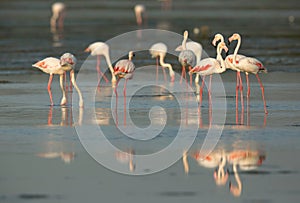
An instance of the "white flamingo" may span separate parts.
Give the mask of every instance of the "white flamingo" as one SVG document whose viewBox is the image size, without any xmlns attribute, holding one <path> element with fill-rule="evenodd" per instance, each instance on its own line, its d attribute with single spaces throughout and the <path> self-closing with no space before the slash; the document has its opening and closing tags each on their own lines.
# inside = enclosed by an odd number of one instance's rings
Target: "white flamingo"
<svg viewBox="0 0 300 203">
<path fill-rule="evenodd" d="M 142 4 L 137 4 L 136 6 L 135 4 L 134 10 L 136 18 L 137 25 L 140 26 L 143 24 L 143 15 L 145 15 L 145 21 L 146 19 L 146 9 L 144 5 Z"/>
<path fill-rule="evenodd" d="M 264 87 L 258 75 L 258 73 L 263 72 L 267 73 L 267 70 L 262 63 L 262 62 L 257 59 L 253 57 L 245 57 L 247 56 L 241 57 L 237 57 L 237 52 L 240 46 L 241 42 L 241 37 L 238 33 L 234 33 L 229 39 L 230 42 L 234 40 L 238 40 L 238 44 L 232 58 L 232 62 L 235 67 L 244 72 L 245 72 L 246 76 L 247 86 L 247 99 L 249 99 L 250 95 L 250 84 L 248 76 L 249 72 L 255 75 L 257 79 L 261 89 L 262 94 L 262 98 L 264 106 L 264 110 L 265 114 L 268 114 L 267 107 L 266 109 L 266 104 L 264 92 Z"/>
<path fill-rule="evenodd" d="M 165 73 L 164 69 L 165 67 L 169 69 L 169 73 L 171 80 L 171 82 L 174 82 L 175 78 L 175 74 L 174 72 L 171 64 L 163 62 L 167 52 L 167 47 L 164 43 L 160 42 L 158 43 L 156 43 L 151 46 L 150 50 L 149 50 L 152 57 L 152 58 L 156 58 L 157 68 L 156 73 L 158 74 L 158 59 L 159 57 L 159 62 L 163 69 L 164 76 L 165 78 Z M 157 78 L 159 76 L 157 75 L 156 75 Z"/>
<path fill-rule="evenodd" d="M 238 93 L 239 89 L 241 93 L 241 100 L 242 110 L 243 108 L 243 88 L 241 76 L 240 74 L 241 70 L 233 64 L 233 55 L 235 54 L 230 54 L 225 58 L 226 68 L 237 72 L 236 77 L 236 112 L 238 112 Z M 214 36 L 212 43 L 215 47 L 218 41 L 224 42 L 224 38 L 222 34 L 218 33 Z M 237 45 L 234 52 L 236 54 L 236 58 L 237 60 L 240 58 L 244 57 L 244 55 L 237 54 L 239 47 L 239 45 Z M 238 116 L 236 113 L 236 123 L 238 123 Z M 243 113 L 243 110 L 242 111 Z"/>
<path fill-rule="evenodd" d="M 200 105 L 201 107 L 202 100 L 202 96 L 204 84 L 205 76 L 210 76 L 210 79 L 208 91 L 209 95 L 211 95 L 211 89 L 210 91 L 211 85 L 212 74 L 221 73 L 222 73 L 227 70 L 226 69 L 225 61 L 223 59 L 221 55 L 223 48 L 227 53 L 228 49 L 225 44 L 226 43 L 222 42 L 218 44 L 217 49 L 217 59 L 213 58 L 207 58 L 200 60 L 195 67 L 190 70 L 189 72 L 190 76 L 191 74 L 195 73 L 198 75 L 203 76 L 202 80 L 202 84 L 200 88 Z"/>
<path fill-rule="evenodd" d="M 186 49 L 189 50 L 193 51 L 194 55 L 195 53 L 196 59 L 196 65 L 199 61 L 200 62 L 202 55 L 202 51 L 203 49 L 201 44 L 193 41 L 191 41 L 186 43 Z M 174 50 L 177 51 L 181 51 L 183 50 L 182 45 L 180 45 Z M 197 74 L 195 79 L 195 83 L 198 83 L 199 81 L 199 75 Z"/>
<path fill-rule="evenodd" d="M 56 2 L 52 4 L 52 16 L 50 20 L 51 30 L 54 31 L 58 28 L 57 27 L 60 29 L 63 29 L 64 21 L 65 14 L 66 8 L 65 4 L 61 2 Z"/>
<path fill-rule="evenodd" d="M 103 77 L 105 81 L 108 81 L 106 77 L 102 71 L 101 72 L 100 63 L 100 58 L 102 54 L 105 57 L 106 61 L 107 64 L 111 73 L 112 77 L 111 81 L 113 85 L 114 86 L 116 82 L 116 76 L 114 75 L 114 71 L 110 58 L 110 52 L 109 47 L 106 43 L 102 42 L 95 42 L 91 44 L 85 49 L 85 52 L 90 52 L 92 56 L 97 56 L 97 63 L 96 67 L 98 74 L 98 79 L 100 79 L 100 75 L 101 76 Z M 99 83 L 101 81 L 98 81 L 98 82 Z"/>
<path fill-rule="evenodd" d="M 184 31 L 184 37 L 182 43 L 182 50 L 179 55 L 178 58 L 179 61 L 182 66 L 182 72 L 180 82 L 181 84 L 183 77 L 186 79 L 186 67 L 190 67 L 188 68 L 190 69 L 195 66 L 196 62 L 196 57 L 193 51 L 187 49 L 186 44 L 186 42 L 188 38 L 188 31 Z M 192 81 L 192 75 L 190 75 L 190 84 Z"/>
<path fill-rule="evenodd" d="M 79 106 L 83 108 L 83 100 L 81 92 L 76 83 L 74 73 L 74 68 L 76 63 L 76 59 L 73 54 L 67 53 L 66 53 L 62 55 L 60 59 L 49 57 L 46 58 L 33 64 L 32 66 L 38 68 L 42 71 L 50 75 L 48 83 L 48 92 L 50 99 L 50 105 L 52 106 L 54 105 L 52 97 L 51 86 L 54 73 L 60 75 L 60 85 L 63 95 L 62 99 L 61 100 L 61 105 L 65 105 L 67 101 L 63 83 L 64 75 L 66 71 L 70 71 L 70 75 L 71 81 L 73 85 L 77 91 L 79 95 Z"/>
</svg>

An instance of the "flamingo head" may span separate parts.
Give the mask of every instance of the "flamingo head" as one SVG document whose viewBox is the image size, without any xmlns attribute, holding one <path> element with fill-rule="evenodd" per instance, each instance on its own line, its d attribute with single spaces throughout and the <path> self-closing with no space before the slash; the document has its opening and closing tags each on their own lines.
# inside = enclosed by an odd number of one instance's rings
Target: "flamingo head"
<svg viewBox="0 0 300 203">
<path fill-rule="evenodd" d="M 75 65 L 77 61 L 77 60 L 73 54 L 69 53 L 66 53 L 62 55 L 60 59 L 60 64 L 66 72 L 67 71 L 68 71 L 72 69 Z"/>
<path fill-rule="evenodd" d="M 228 48 L 224 42 L 220 42 L 218 45 L 218 49 L 219 47 L 220 49 L 225 51 L 227 53 L 228 52 Z"/>
<path fill-rule="evenodd" d="M 216 46 L 218 41 L 224 42 L 224 38 L 222 34 L 218 33 L 214 36 L 214 38 L 212 42 L 213 46 Z"/>
<path fill-rule="evenodd" d="M 227 169 L 225 172 L 223 168 L 222 171 L 219 175 L 217 168 L 214 172 L 214 176 L 215 182 L 216 184 L 222 186 L 220 185 L 225 185 L 228 179 L 229 175 L 229 173 Z"/>
<path fill-rule="evenodd" d="M 132 59 L 135 55 L 133 51 L 130 51 L 128 55 L 129 60 L 133 60 Z"/>
<path fill-rule="evenodd" d="M 237 33 L 235 33 L 228 39 L 229 43 L 235 40 L 238 40 L 242 37 Z"/>
<path fill-rule="evenodd" d="M 186 29 L 184 32 L 184 39 L 187 39 L 188 37 L 188 31 Z"/>
</svg>

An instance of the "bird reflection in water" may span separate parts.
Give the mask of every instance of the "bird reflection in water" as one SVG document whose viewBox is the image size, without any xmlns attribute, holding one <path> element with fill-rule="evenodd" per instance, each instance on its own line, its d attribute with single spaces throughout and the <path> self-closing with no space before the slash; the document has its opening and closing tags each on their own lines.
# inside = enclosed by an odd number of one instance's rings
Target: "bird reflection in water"
<svg viewBox="0 0 300 203">
<path fill-rule="evenodd" d="M 66 106 L 61 106 L 60 110 L 61 112 L 61 120 L 59 124 L 53 124 L 53 106 L 50 106 L 48 113 L 48 123 L 47 121 L 48 126 L 53 126 L 57 125 L 62 126 L 74 126 L 73 117 L 73 115 L 72 108 L 64 107 Z M 79 108 L 79 111 L 77 125 L 81 125 L 82 124 L 83 108 Z"/>
<path fill-rule="evenodd" d="M 134 171 L 136 166 L 135 167 L 134 159 L 135 151 L 133 149 L 129 149 L 124 151 L 119 151 L 115 152 L 115 157 L 118 162 L 124 164 L 128 164 L 129 168 L 129 169 L 132 173 Z"/>
<path fill-rule="evenodd" d="M 215 168 L 213 175 L 216 185 L 221 186 L 225 186 L 227 182 L 230 178 L 229 187 L 230 193 L 234 196 L 239 197 L 242 193 L 242 182 L 239 176 L 239 171 L 251 171 L 256 169 L 261 166 L 266 157 L 265 153 L 261 150 L 255 149 L 234 149 L 230 151 L 225 150 L 225 148 L 215 150 L 208 155 L 204 156 L 198 151 L 191 153 L 191 157 L 195 159 L 200 166 L 211 169 Z M 188 152 L 184 150 L 182 160 L 185 173 L 188 174 L 190 170 L 188 159 Z M 230 166 L 232 169 L 232 174 L 229 170 Z M 233 178 L 229 176 L 233 174 Z M 234 183 L 232 182 L 234 179 Z"/>
</svg>

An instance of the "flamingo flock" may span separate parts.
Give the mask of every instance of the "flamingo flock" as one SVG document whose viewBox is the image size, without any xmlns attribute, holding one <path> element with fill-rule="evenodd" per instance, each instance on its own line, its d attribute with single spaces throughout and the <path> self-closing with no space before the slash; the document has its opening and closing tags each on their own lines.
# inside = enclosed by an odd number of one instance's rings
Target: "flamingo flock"
<svg viewBox="0 0 300 203">
<path fill-rule="evenodd" d="M 241 34 L 235 33 L 227 39 L 229 42 L 238 41 L 233 53 L 224 58 L 222 56 L 222 51 L 228 52 L 229 44 L 226 45 L 223 35 L 219 33 L 215 35 L 212 43 L 216 48 L 216 58 L 202 58 L 203 47 L 199 42 L 188 41 L 188 31 L 184 30 L 181 45 L 177 46 L 175 51 L 179 52 L 178 61 L 181 66 L 181 70 L 180 85 L 184 79 L 188 86 L 187 71 L 190 77 L 189 80 L 191 86 L 193 85 L 192 76 L 196 73 L 195 82 L 196 86 L 200 87 L 199 96 L 199 106 L 201 106 L 205 77 L 210 76 L 208 88 L 209 102 L 211 104 L 211 86 L 213 74 L 220 74 L 229 69 L 236 72 L 236 112 L 238 112 L 239 93 L 240 91 L 241 107 L 243 113 L 244 111 L 243 86 L 241 72 L 245 73 L 247 86 L 247 106 L 249 106 L 250 96 L 250 88 L 249 73 L 255 74 L 261 89 L 264 110 L 264 114 L 268 114 L 264 91 L 264 87 L 258 74 L 262 72 L 267 72 L 267 70 L 261 61 L 253 57 L 238 54 L 241 44 Z M 125 79 L 123 92 L 125 101 L 126 95 L 127 81 L 133 78 L 135 67 L 132 59 L 135 53 L 131 50 L 128 55 L 128 59 L 119 60 L 113 67 L 110 57 L 110 48 L 108 44 L 99 41 L 89 44 L 84 50 L 97 58 L 96 67 L 98 79 L 98 85 L 100 88 L 100 81 L 102 77 L 106 83 L 110 83 L 106 74 L 105 76 L 106 68 L 100 67 L 101 61 L 101 55 L 105 58 L 107 66 L 111 75 L 111 83 L 116 95 L 118 95 L 117 90 L 120 79 Z M 54 106 L 51 89 L 52 79 L 55 74 L 60 75 L 60 85 L 62 93 L 62 98 L 59 105 L 67 105 L 66 91 L 63 84 L 66 79 L 65 74 L 70 71 L 70 78 L 72 84 L 78 93 L 79 97 L 79 106 L 83 108 L 83 98 L 80 90 L 76 83 L 74 70 L 76 62 L 75 56 L 69 53 L 65 53 L 59 59 L 52 57 L 48 57 L 33 64 L 33 66 L 50 75 L 47 88 L 50 100 L 50 105 Z M 158 42 L 153 44 L 149 49 L 151 57 L 156 59 L 156 80 L 158 80 L 159 65 L 161 66 L 164 76 L 165 83 L 167 81 L 166 68 L 169 72 L 170 82 L 175 82 L 175 77 L 174 64 L 166 63 L 165 59 L 167 55 L 168 49 L 167 45 L 163 42 L 158 40 Z M 50 20 L 50 24 L 53 29 L 58 27 L 62 28 L 65 15 L 66 6 L 62 3 L 53 3 L 52 10 L 53 15 Z M 134 7 L 134 11 L 136 18 L 137 25 L 141 26 L 145 23 L 146 13 L 145 5 L 139 4 Z M 202 84 L 199 86 L 200 76 L 202 79 Z M 235 119 L 238 120 L 238 115 Z"/>
</svg>

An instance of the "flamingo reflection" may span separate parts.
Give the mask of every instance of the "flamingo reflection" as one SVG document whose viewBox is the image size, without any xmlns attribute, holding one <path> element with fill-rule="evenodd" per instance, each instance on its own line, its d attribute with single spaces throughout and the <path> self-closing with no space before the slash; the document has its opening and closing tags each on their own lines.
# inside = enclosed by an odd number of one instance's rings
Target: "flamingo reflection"
<svg viewBox="0 0 300 203">
<path fill-rule="evenodd" d="M 135 164 L 133 160 L 134 154 L 135 156 L 135 151 L 132 149 L 128 149 L 130 150 L 122 151 L 117 151 L 115 154 L 116 160 L 121 163 L 128 164 L 129 168 L 129 169 L 132 173 L 135 169 Z"/>
</svg>

